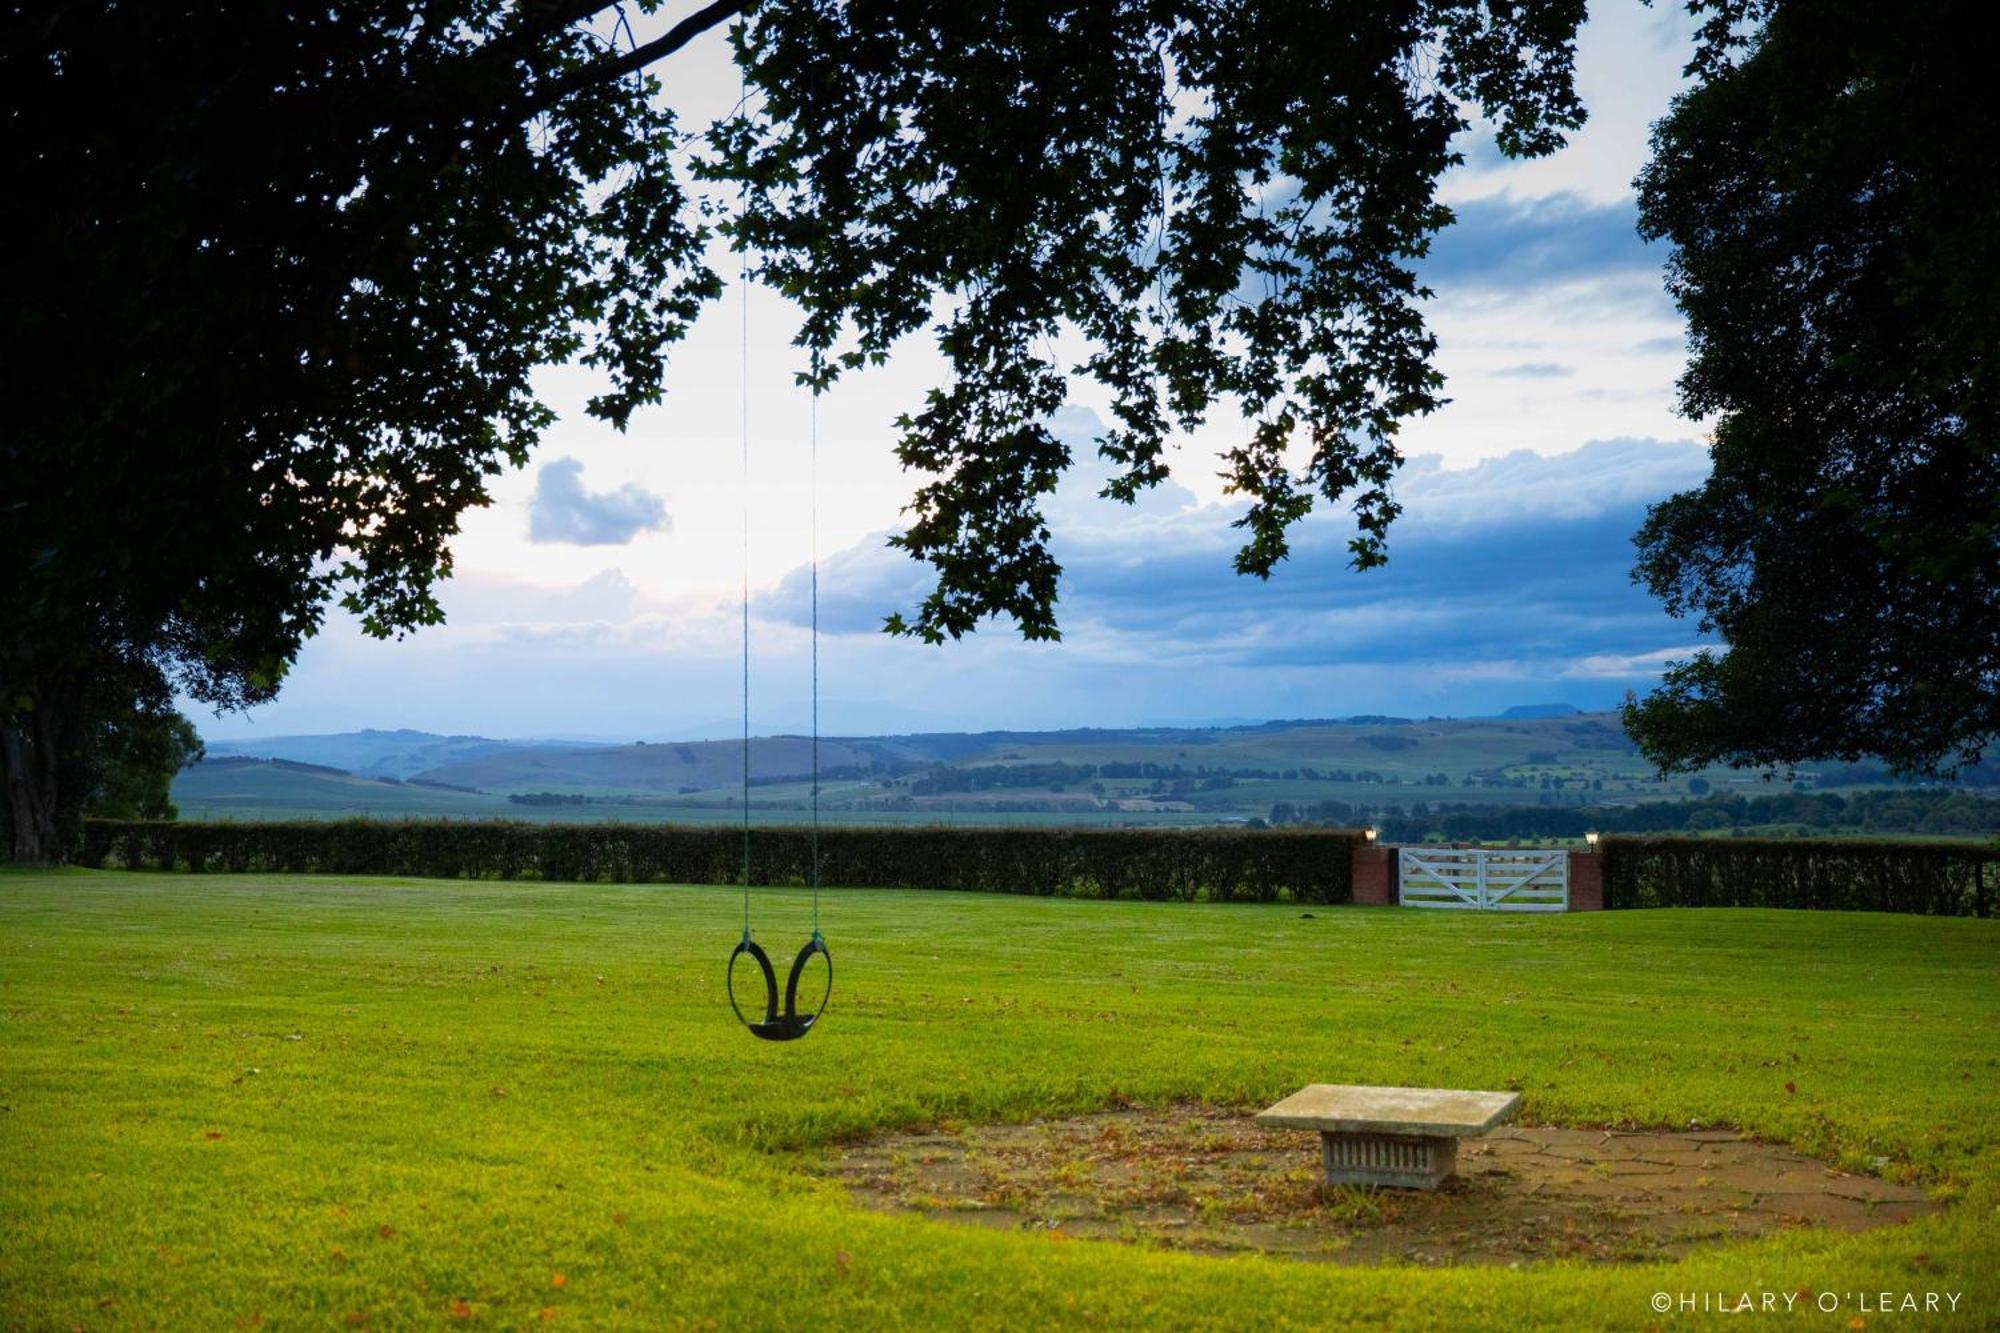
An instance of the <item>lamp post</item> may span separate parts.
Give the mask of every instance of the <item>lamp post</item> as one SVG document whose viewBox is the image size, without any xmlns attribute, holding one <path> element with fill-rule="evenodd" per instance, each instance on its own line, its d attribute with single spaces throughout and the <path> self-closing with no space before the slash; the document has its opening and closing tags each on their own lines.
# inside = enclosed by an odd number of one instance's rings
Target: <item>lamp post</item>
<svg viewBox="0 0 2000 1333">
<path fill-rule="evenodd" d="M 1600 838 L 1599 832 L 1593 830 L 1584 832 L 1584 839 L 1590 851 L 1594 853 L 1597 849 Z"/>
<path fill-rule="evenodd" d="M 1372 846 L 1377 843 L 1379 835 L 1379 829 L 1371 825 L 1363 830 L 1365 838 L 1368 844 Z"/>
</svg>

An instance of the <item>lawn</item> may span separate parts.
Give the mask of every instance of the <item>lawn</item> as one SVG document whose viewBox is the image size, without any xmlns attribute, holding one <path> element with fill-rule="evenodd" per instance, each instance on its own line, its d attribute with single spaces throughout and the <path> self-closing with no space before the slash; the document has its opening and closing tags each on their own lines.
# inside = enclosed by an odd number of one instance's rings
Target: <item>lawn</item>
<svg viewBox="0 0 2000 1333">
<path fill-rule="evenodd" d="M 1833 1326 L 1894 1324 L 1853 1304 L 1859 1293 L 1959 1291 L 1959 1316 L 1916 1320 L 1927 1327 L 2000 1323 L 2000 922 L 1748 911 L 1633 912 L 1516 919 L 1390 910 L 1112 903 L 876 891 L 828 893 L 824 925 L 838 964 L 834 1008 L 810 1039 L 781 1047 L 754 1042 L 734 1025 L 719 985 L 741 907 L 729 889 L 125 874 L 0 872 L 0 1324 L 11 1327 L 596 1326 L 852 1327 L 1154 1323 L 1161 1326 L 1674 1327 L 1700 1320 L 1651 1312 L 1653 1293 L 1841 1292 Z M 1311 1081 L 1523 1088 L 1530 1121 L 1732 1126 L 1933 1186 L 1955 1206 L 1906 1229 L 1847 1237 L 1797 1231 L 1664 1266 L 1422 1270 L 1203 1257 L 864 1213 L 798 1157 L 883 1125 L 1008 1118 L 1189 1097 L 1252 1108 Z M 802 894 L 758 890 L 759 937 L 787 956 L 809 928 Z"/>
</svg>

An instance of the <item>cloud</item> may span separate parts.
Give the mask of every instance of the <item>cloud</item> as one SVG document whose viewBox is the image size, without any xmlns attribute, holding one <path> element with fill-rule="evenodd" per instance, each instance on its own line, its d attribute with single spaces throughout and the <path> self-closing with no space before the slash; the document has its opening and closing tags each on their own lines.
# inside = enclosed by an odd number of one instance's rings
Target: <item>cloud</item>
<svg viewBox="0 0 2000 1333">
<path fill-rule="evenodd" d="M 1562 193 L 1526 198 L 1497 193 L 1454 205 L 1456 220 L 1435 238 L 1430 252 L 1419 264 L 1419 276 L 1434 288 L 1522 290 L 1545 289 L 1554 284 L 1644 272 L 1656 282 L 1664 256 L 1641 240 L 1636 231 L 1636 202 L 1630 198 L 1607 204 L 1595 203 L 1575 194 Z"/>
<path fill-rule="evenodd" d="M 1268 583 L 1230 573 L 1239 505 L 1203 503 L 1184 490 L 1163 488 L 1136 510 L 1095 498 L 1099 468 L 1080 462 L 1049 507 L 1063 576 L 1063 643 L 1022 643 L 1002 626 L 939 649 L 878 633 L 883 613 L 910 605 L 928 586 L 927 571 L 875 537 L 836 552 L 821 566 L 823 726 L 829 735 L 924 729 L 1143 724 L 1165 718 L 1484 714 L 1527 701 L 1610 707 L 1625 688 L 1651 689 L 1662 666 L 1700 647 L 1691 625 L 1670 619 L 1629 579 L 1631 536 L 1649 503 L 1701 479 L 1707 455 L 1694 443 L 1616 438 L 1550 457 L 1522 451 L 1459 470 L 1415 458 L 1397 481 L 1406 512 L 1391 530 L 1390 565 L 1361 575 L 1346 564 L 1351 519 L 1328 513 L 1300 525 L 1291 558 Z M 488 734 L 552 733 L 676 739 L 729 734 L 742 687 L 736 608 L 719 600 L 648 598 L 614 568 L 561 588 L 496 577 L 455 579 L 446 592 L 451 621 L 396 645 L 369 640 L 340 612 L 258 727 L 266 733 L 400 725 Z M 810 709 L 809 578 L 801 568 L 755 600 L 752 619 L 753 726 L 759 733 L 802 729 Z M 1062 428 L 1085 436 L 1095 420 L 1083 413 Z"/>
<path fill-rule="evenodd" d="M 1061 607 L 1066 654 L 1141 671 L 1386 671 L 1449 679 L 1471 675 L 1643 684 L 1665 656 L 1683 656 L 1694 633 L 1631 583 L 1632 537 L 1649 504 L 1701 480 L 1707 454 L 1693 442 L 1623 439 L 1594 442 L 1568 454 L 1547 456 L 1522 451 L 1450 471 L 1433 456 L 1411 460 L 1396 483 L 1405 512 L 1391 530 L 1388 567 L 1360 574 L 1347 563 L 1351 518 L 1320 514 L 1295 528 L 1292 556 L 1267 583 L 1236 576 L 1230 568 L 1240 504 L 1199 504 L 1185 490 L 1142 512 L 1094 499 L 1086 469 L 1074 469 L 1048 509 L 1056 553 L 1064 566 Z M 885 612 L 909 607 L 930 585 L 929 571 L 876 539 L 837 553 L 821 566 L 820 628 L 834 635 L 876 631 Z M 763 619 L 802 626 L 807 616 L 805 571 L 795 571 L 755 604 Z"/>
<path fill-rule="evenodd" d="M 1555 362 L 1528 362 L 1500 368 L 1491 372 L 1495 377 L 1508 378 L 1536 379 L 1567 378 L 1575 373 L 1573 367 Z"/>
<path fill-rule="evenodd" d="M 488 626 L 567 625 L 625 622 L 646 608 L 638 590 L 621 569 L 606 569 L 574 585 L 554 586 L 477 571 L 458 574 L 442 587 L 441 599 L 451 627 Z"/>
<path fill-rule="evenodd" d="M 582 462 L 566 456 L 546 464 L 539 470 L 536 489 L 530 501 L 530 540 L 537 543 L 565 543 L 579 545 L 624 545 L 644 531 L 665 530 L 670 522 L 663 500 L 630 482 L 611 492 L 591 493 L 582 486 Z"/>
</svg>

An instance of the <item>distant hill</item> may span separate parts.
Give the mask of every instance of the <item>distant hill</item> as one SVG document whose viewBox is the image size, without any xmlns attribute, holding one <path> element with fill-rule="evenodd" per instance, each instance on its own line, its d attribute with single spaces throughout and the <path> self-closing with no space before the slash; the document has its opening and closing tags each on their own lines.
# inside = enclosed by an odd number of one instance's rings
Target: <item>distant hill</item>
<svg viewBox="0 0 2000 1333">
<path fill-rule="evenodd" d="M 1502 720 L 1542 719 L 1574 717 L 1582 715 L 1583 710 L 1566 703 L 1548 703 L 1510 706 L 1497 716 Z"/>
<path fill-rule="evenodd" d="M 514 750 L 539 748 L 550 744 L 544 740 L 510 740 L 471 736 L 448 736 L 407 729 L 365 731 L 315 735 L 288 735 L 265 738 L 237 738 L 206 742 L 209 756 L 270 758 L 325 765 L 366 776 L 410 777 L 445 765 Z M 580 748 L 587 743 L 566 743 L 572 748 Z"/>
<path fill-rule="evenodd" d="M 498 748 L 458 757 L 412 776 L 504 794 L 526 792 L 653 794 L 722 787 L 740 783 L 742 771 L 742 742 L 732 740 L 580 747 L 567 745 Z M 751 780 L 766 782 L 808 776 L 812 770 L 812 741 L 804 736 L 755 737 L 751 745 Z M 819 747 L 822 774 L 852 774 L 895 764 L 887 747 L 824 738 Z"/>
<path fill-rule="evenodd" d="M 1242 818 L 1268 813 L 1274 801 L 1345 800 L 1384 804 L 1452 795 L 1475 801 L 1547 791 L 1613 791 L 1633 800 L 1664 794 L 1609 714 L 1490 721 L 1361 716 L 1206 727 L 1091 728 L 822 738 L 819 755 L 826 807 L 936 815 L 1096 808 Z M 188 809 L 376 811 L 389 807 L 479 817 L 521 813 L 520 797 L 585 797 L 605 803 L 678 803 L 694 811 L 736 804 L 743 758 L 739 740 L 617 744 L 557 743 L 371 729 L 353 733 L 227 740 L 209 745 L 210 760 L 178 778 L 174 798 Z M 751 777 L 761 803 L 798 799 L 812 767 L 812 745 L 806 736 L 757 737 L 751 744 Z M 310 783 L 299 765 L 319 766 Z"/>
<path fill-rule="evenodd" d="M 1077 822 L 1214 824 L 1338 807 L 1359 818 L 1444 806 L 1606 807 L 1686 797 L 1706 790 L 1772 792 L 1886 785 L 1890 777 L 1873 765 L 1826 765 L 1793 776 L 1717 771 L 1662 780 L 1636 750 L 1614 713 L 1580 713 L 1566 704 L 1520 705 L 1497 719 L 1418 719 L 1380 715 L 1269 721 L 1226 726 L 927 733 L 821 739 L 821 810 L 835 822 Z M 208 760 L 177 776 L 172 796 L 188 818 L 422 817 L 713 822 L 741 817 L 742 746 L 739 740 L 617 744 L 521 740 L 379 730 L 212 743 Z M 796 822 L 811 809 L 812 742 L 804 736 L 774 734 L 751 742 L 752 807 L 761 822 Z M 1995 786 L 2000 775 L 1975 769 L 1962 778 L 1964 785 Z"/>
<path fill-rule="evenodd" d="M 206 759 L 176 776 L 171 793 L 183 819 L 253 819 L 375 816 L 384 817 L 495 817 L 505 813 L 505 802 L 458 792 L 414 786 L 395 778 L 365 776 L 317 763 L 228 755 Z"/>
</svg>

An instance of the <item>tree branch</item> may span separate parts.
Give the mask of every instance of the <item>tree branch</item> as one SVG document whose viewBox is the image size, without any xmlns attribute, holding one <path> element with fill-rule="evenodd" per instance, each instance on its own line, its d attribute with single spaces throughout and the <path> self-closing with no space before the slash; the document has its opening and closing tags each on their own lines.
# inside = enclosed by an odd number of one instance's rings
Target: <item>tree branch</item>
<svg viewBox="0 0 2000 1333">
<path fill-rule="evenodd" d="M 513 31 L 496 38 L 478 49 L 480 58 L 508 57 L 533 46 L 543 38 L 548 36 L 616 5 L 619 0 L 546 0 L 543 4 L 535 5 L 532 19 Z"/>
<path fill-rule="evenodd" d="M 754 8 L 756 0 L 713 0 L 709 4 L 689 15 L 662 36 L 623 55 L 591 64 L 562 77 L 535 92 L 527 107 L 528 115 L 537 114 L 573 92 L 635 72 L 677 51 L 705 32 Z"/>
</svg>

